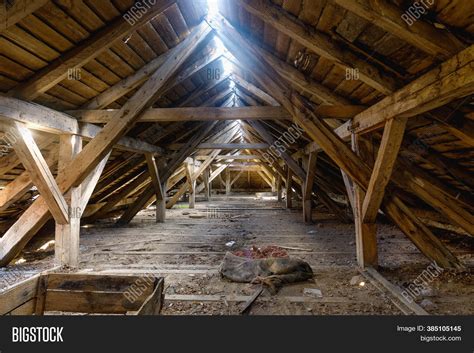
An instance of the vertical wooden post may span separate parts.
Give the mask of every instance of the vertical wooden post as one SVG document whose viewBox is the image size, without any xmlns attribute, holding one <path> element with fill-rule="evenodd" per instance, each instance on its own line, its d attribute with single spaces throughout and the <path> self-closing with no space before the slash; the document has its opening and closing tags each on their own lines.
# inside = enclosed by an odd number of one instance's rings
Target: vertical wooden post
<svg viewBox="0 0 474 353">
<path fill-rule="evenodd" d="M 208 167 L 204 172 L 203 174 L 204 184 L 205 197 L 206 201 L 210 201 L 210 188 L 211 188 L 209 180 L 210 178 L 210 167 Z"/>
<path fill-rule="evenodd" d="M 368 266 L 377 267 L 378 263 L 377 241 L 376 236 L 376 223 L 365 223 L 363 220 L 363 204 L 365 196 L 365 192 L 357 184 L 353 182 L 354 194 L 354 214 L 356 237 L 356 250 L 358 265 L 363 268 Z M 361 152 L 357 134 L 352 134 L 352 148 L 359 156 L 363 157 Z"/>
<path fill-rule="evenodd" d="M 231 193 L 231 177 L 230 170 L 228 167 L 226 170 L 226 177 L 225 181 L 226 191 L 226 195 L 230 195 Z"/>
<path fill-rule="evenodd" d="M 276 180 L 277 188 L 277 198 L 278 202 L 281 202 L 282 200 L 282 179 L 280 174 L 278 174 L 277 177 L 277 182 Z"/>
<path fill-rule="evenodd" d="M 290 169 L 287 165 L 287 170 L 286 189 L 286 208 L 291 209 L 292 207 L 292 199 L 293 195 L 292 184 L 293 183 L 292 176 L 293 174 L 291 168 Z"/>
<path fill-rule="evenodd" d="M 162 223 L 165 221 L 166 203 L 166 182 L 164 183 L 161 182 L 158 168 L 157 162 L 153 154 L 147 153 L 145 155 L 147 162 L 149 174 L 151 178 L 155 192 L 156 196 L 156 203 L 155 201 L 156 209 L 156 223 Z"/>
<path fill-rule="evenodd" d="M 312 193 L 315 175 L 316 175 L 316 169 L 317 153 L 311 152 L 307 160 L 304 160 L 304 164 L 306 171 L 306 176 L 305 180 L 303 184 L 303 217 L 305 223 L 312 223 Z"/>
<path fill-rule="evenodd" d="M 272 193 L 275 193 L 277 191 L 276 188 L 277 190 L 276 185 L 276 178 L 274 177 L 272 177 L 272 188 L 271 186 L 272 190 Z"/>
<path fill-rule="evenodd" d="M 83 210 L 80 209 L 82 204 L 81 199 L 81 186 L 70 188 L 72 189 L 64 196 L 69 206 L 68 214 L 69 220 L 69 224 L 60 224 L 56 223 L 55 232 L 55 260 L 58 265 L 63 266 L 67 266 L 73 268 L 78 267 L 79 263 L 80 220 Z M 64 173 L 66 167 L 70 164 L 72 159 L 82 150 L 82 141 L 81 137 L 74 135 L 60 135 L 58 166 L 58 174 Z"/>
<path fill-rule="evenodd" d="M 156 205 L 156 222 L 159 223 L 164 223 L 166 219 L 166 193 L 167 181 L 163 181 L 162 186 L 161 184 L 162 188 L 163 194 L 158 197 L 157 196 Z"/>
<path fill-rule="evenodd" d="M 208 170 L 209 176 L 208 189 L 209 197 L 209 201 L 211 201 L 212 197 L 212 180 L 211 178 L 212 174 L 212 170 L 210 166 Z"/>
<path fill-rule="evenodd" d="M 190 170 L 191 180 L 189 180 L 190 184 L 189 199 L 189 208 L 191 209 L 195 208 L 196 190 L 196 179 L 194 179 L 195 167 L 196 160 L 192 159 Z"/>
</svg>

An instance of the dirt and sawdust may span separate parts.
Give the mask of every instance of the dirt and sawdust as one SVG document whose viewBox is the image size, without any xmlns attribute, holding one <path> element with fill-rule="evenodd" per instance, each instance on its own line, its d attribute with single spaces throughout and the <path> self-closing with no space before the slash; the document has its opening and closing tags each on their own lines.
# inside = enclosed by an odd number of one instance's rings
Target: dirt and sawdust
<svg viewBox="0 0 474 353">
<path fill-rule="evenodd" d="M 250 315 L 280 315 L 373 314 L 402 315 L 401 311 L 394 305 L 386 293 L 382 293 L 369 281 L 352 279 L 360 274 L 357 268 L 353 225 L 340 223 L 333 216 L 315 212 L 315 225 L 307 225 L 302 221 L 301 210 L 287 210 L 275 201 L 258 199 L 252 196 L 227 198 L 217 197 L 211 202 L 197 202 L 197 209 L 178 208 L 167 211 L 167 221 L 163 224 L 155 224 L 153 209 L 141 212 L 127 227 L 115 227 L 112 222 L 105 222 L 82 230 L 80 271 L 123 274 L 154 274 L 165 278 L 165 294 L 164 315 L 238 315 L 243 305 L 255 292 L 259 285 L 248 283 L 236 283 L 223 280 L 217 270 L 227 251 L 259 258 L 263 248 L 274 256 L 285 255 L 306 261 L 311 266 L 314 276 L 307 281 L 284 285 L 275 296 L 265 290 L 250 307 Z M 378 231 L 380 273 L 403 289 L 414 281 L 430 263 L 398 229 L 391 225 L 379 224 Z M 425 309 L 431 314 L 474 314 L 474 309 L 472 272 L 453 273 L 444 271 L 428 285 L 433 289 L 416 298 L 419 304 L 426 298 L 435 305 Z M 16 272 L 23 266 L 40 269 L 52 264 L 52 255 L 13 267 Z M 472 263 L 472 253 L 463 248 L 457 255 L 467 263 Z M 36 239 L 29 251 L 34 251 L 49 239 Z M 306 294 L 321 291 L 321 296 Z"/>
</svg>

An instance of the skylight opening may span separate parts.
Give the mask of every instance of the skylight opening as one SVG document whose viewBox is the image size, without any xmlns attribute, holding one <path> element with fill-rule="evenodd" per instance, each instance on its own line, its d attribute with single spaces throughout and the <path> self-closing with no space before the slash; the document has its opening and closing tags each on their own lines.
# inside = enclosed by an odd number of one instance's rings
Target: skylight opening
<svg viewBox="0 0 474 353">
<path fill-rule="evenodd" d="M 208 13 L 208 17 L 212 19 L 213 17 L 214 19 L 219 12 L 219 8 L 218 6 L 219 4 L 219 0 L 207 0 Z"/>
</svg>

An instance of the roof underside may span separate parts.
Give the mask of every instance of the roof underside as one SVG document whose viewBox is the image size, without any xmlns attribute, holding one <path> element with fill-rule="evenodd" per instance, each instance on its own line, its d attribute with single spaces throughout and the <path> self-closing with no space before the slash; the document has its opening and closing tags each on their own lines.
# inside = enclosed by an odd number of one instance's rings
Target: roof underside
<svg viewBox="0 0 474 353">
<path fill-rule="evenodd" d="M 316 52 L 275 25 L 248 11 L 239 1 L 219 0 L 219 11 L 227 20 L 253 43 L 272 57 L 303 75 L 307 86 L 293 84 L 292 88 L 312 103 L 314 107 L 333 105 L 356 106 L 360 111 L 381 101 L 387 94 L 388 87 L 401 88 L 438 66 L 452 55 L 434 55 L 406 40 L 339 5 L 340 0 L 272 0 L 272 6 L 310 31 L 317 31 L 333 45 L 378 69 L 389 84 L 381 90 L 355 77 L 333 60 Z M 0 32 L 0 91 L 5 94 L 14 91 L 122 16 L 134 5 L 135 0 L 112 0 L 90 1 L 51 0 L 10 28 Z M 206 1 L 178 0 L 149 22 L 140 24 L 140 28 L 121 39 L 82 66 L 79 71 L 71 71 L 70 76 L 36 97 L 33 102 L 73 115 L 72 111 L 87 108 L 94 99 L 181 43 L 208 13 Z M 449 195 L 454 195 L 468 212 L 472 212 L 474 183 L 474 150 L 472 144 L 474 136 L 474 104 L 471 94 L 409 120 L 396 168 L 411 166 Z M 261 92 L 268 94 L 251 73 L 240 67 L 225 49 L 219 39 L 213 35 L 206 39 L 181 67 L 178 74 L 185 72 L 190 75 L 178 80 L 154 103 L 154 108 L 275 106 Z M 457 39 L 460 50 L 474 43 L 474 2 L 461 0 L 438 0 L 427 12 L 422 21 Z M 137 124 L 126 134 L 164 149 L 164 163 L 172 158 L 178 150 L 210 122 L 189 120 Z M 92 205 L 111 199 L 143 173 L 147 165 L 142 155 L 114 148 L 91 200 Z M 266 141 L 243 119 L 238 121 L 218 121 L 201 143 L 261 143 Z M 318 184 L 335 200 L 345 199 L 346 192 L 340 168 L 322 151 L 317 162 Z M 3 230 L 7 229 L 32 201 L 38 192 L 33 188 L 14 203 L 2 208 Z M 8 162 L 0 160 L 1 181 L 5 187 L 25 171 L 19 162 L 13 169 Z M 292 123 L 289 119 L 259 121 L 277 139 Z M 313 140 L 304 133 L 296 142 L 290 144 L 289 151 L 297 159 Z M 34 131 L 36 140 L 54 138 L 53 143 L 42 147 L 43 154 L 57 152 L 58 136 L 42 131 Z M 140 84 L 101 109 L 119 109 L 141 88 Z M 433 212 L 431 206 L 407 191 L 404 199 L 417 210 Z M 350 115 L 342 118 L 326 117 L 325 122 L 334 129 L 346 122 Z M 132 200 L 141 194 L 148 184 L 145 180 L 126 196 Z M 403 12 L 409 8 L 411 1 L 393 0 L 388 2 Z M 178 186 L 186 171 L 181 167 L 171 172 Z M 195 149 L 189 157 L 212 155 L 213 150 Z M 367 135 L 372 141 L 380 141 L 382 129 Z M 240 150 L 240 154 L 261 155 L 261 150 Z M 237 154 L 237 150 L 224 148 L 219 155 Z M 321 85 L 330 98 L 316 92 Z M 6 142 L 4 149 L 10 154 L 14 153 Z M 255 159 L 253 163 L 266 163 L 265 159 Z M 450 224 L 442 215 L 436 219 Z"/>
</svg>

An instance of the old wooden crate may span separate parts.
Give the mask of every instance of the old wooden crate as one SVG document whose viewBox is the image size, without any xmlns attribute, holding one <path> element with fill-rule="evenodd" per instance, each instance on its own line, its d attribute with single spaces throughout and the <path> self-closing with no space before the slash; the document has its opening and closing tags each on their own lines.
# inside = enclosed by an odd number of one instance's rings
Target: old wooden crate
<svg viewBox="0 0 474 353">
<path fill-rule="evenodd" d="M 160 313 L 163 302 L 163 288 L 164 282 L 163 278 L 146 276 L 126 276 L 89 274 L 51 273 L 35 276 L 17 284 L 0 293 L 0 315 L 42 315 L 47 312 L 129 315 L 156 315 Z"/>
</svg>

